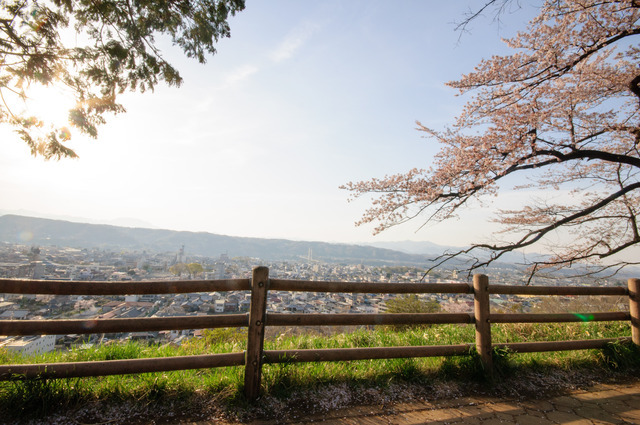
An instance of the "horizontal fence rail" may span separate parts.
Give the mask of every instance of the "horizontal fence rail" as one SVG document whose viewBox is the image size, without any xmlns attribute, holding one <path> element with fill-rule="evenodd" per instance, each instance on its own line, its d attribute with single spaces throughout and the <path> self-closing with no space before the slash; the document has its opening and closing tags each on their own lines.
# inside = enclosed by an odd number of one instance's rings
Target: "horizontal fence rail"
<svg viewBox="0 0 640 425">
<path fill-rule="evenodd" d="M 598 312 L 594 313 L 557 313 L 535 314 L 489 314 L 489 322 L 494 323 L 547 323 L 578 322 L 605 321 L 626 321 L 630 320 L 630 316 L 629 312 Z"/>
<path fill-rule="evenodd" d="M 566 351 L 573 350 L 596 349 L 603 348 L 612 343 L 621 343 L 631 341 L 629 337 L 621 338 L 598 339 L 586 340 L 556 341 L 531 342 L 509 343 L 498 343 L 493 345 L 494 348 L 505 349 L 518 353 L 544 352 L 551 351 Z"/>
<path fill-rule="evenodd" d="M 204 355 L 118 360 L 60 363 L 17 365 L 0 365 L 0 379 L 9 380 L 22 379 L 92 377 L 97 376 L 159 372 L 193 369 L 238 366 L 244 365 L 244 353 L 223 353 Z"/>
<path fill-rule="evenodd" d="M 0 279 L 0 293 L 26 294 L 63 295 L 135 295 L 158 294 L 169 294 L 207 292 L 240 291 L 250 289 L 250 279 L 176 281 L 115 281 L 111 282 L 89 281 L 59 281 L 37 280 L 5 279 Z"/>
<path fill-rule="evenodd" d="M 458 345 L 426 346 L 386 347 L 346 348 L 322 349 L 292 350 L 268 350 L 264 351 L 264 359 L 266 363 L 313 362 L 379 359 L 411 358 L 416 357 L 448 356 L 469 354 L 473 350 L 474 344 L 462 344 Z"/>
<path fill-rule="evenodd" d="M 248 327 L 248 314 L 230 314 L 228 315 L 204 316 L 182 316 L 151 318 L 96 319 L 80 319 L 74 320 L 70 319 L 58 320 L 0 320 L 0 335 L 20 336 L 40 334 L 47 335 L 74 334 L 113 333 L 196 329 L 234 327 Z"/>
<path fill-rule="evenodd" d="M 239 327 L 248 327 L 247 349 L 243 352 L 141 359 L 19 365 L 0 365 L 0 380 L 83 377 L 235 366 L 245 366 L 245 395 L 252 400 L 259 396 L 262 365 L 274 363 L 321 362 L 464 355 L 477 351 L 488 374 L 492 372 L 492 351 L 498 348 L 520 353 L 604 348 L 610 343 L 631 341 L 640 346 L 640 317 L 639 300 L 640 279 L 629 279 L 627 287 L 579 287 L 490 285 L 485 275 L 475 275 L 473 284 L 457 283 L 442 284 L 316 281 L 269 279 L 267 267 L 255 267 L 251 279 L 121 282 L 59 281 L 0 279 L 0 293 L 64 295 L 133 295 L 236 291 L 251 291 L 250 313 L 200 316 L 157 317 L 128 319 L 0 320 L 0 335 L 20 336 L 50 334 L 92 334 Z M 319 349 L 263 350 L 266 326 L 339 326 L 420 325 L 424 324 L 467 324 L 476 326 L 476 343 L 470 344 L 428 346 Z M 393 294 L 471 294 L 474 300 L 474 311 L 469 313 L 326 314 L 267 313 L 266 302 L 269 291 Z M 491 323 L 554 323 L 592 321 L 631 321 L 631 338 L 505 343 L 491 343 Z M 586 296 L 599 295 L 629 297 L 629 312 L 535 314 L 491 314 L 489 295 Z"/>
<path fill-rule="evenodd" d="M 346 326 L 369 325 L 399 325 L 422 324 L 447 324 L 458 323 L 469 324 L 474 322 L 473 315 L 466 313 L 406 313 L 384 314 L 306 314 L 267 313 L 266 318 L 266 322 L 267 326 Z"/>
<path fill-rule="evenodd" d="M 595 296 L 599 295 L 612 296 L 628 296 L 629 292 L 628 288 L 620 287 L 572 287 L 550 286 L 519 286 L 497 285 L 491 285 L 488 289 L 490 294 L 530 295 L 545 295 L 568 296 Z"/>
<path fill-rule="evenodd" d="M 463 294 L 472 293 L 473 289 L 467 284 L 461 283 L 437 284 L 421 283 L 388 283 L 366 282 L 346 282 L 287 280 L 280 279 L 271 279 L 269 283 L 269 290 L 280 291 L 309 292 L 350 293 L 393 293 L 398 294 L 435 293 Z"/>
</svg>

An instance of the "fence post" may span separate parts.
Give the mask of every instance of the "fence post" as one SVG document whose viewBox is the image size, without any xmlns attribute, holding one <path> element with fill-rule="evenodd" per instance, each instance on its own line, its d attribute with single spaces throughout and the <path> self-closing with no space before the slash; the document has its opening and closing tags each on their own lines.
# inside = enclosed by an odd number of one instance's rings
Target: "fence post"
<svg viewBox="0 0 640 425">
<path fill-rule="evenodd" d="M 476 336 L 476 348 L 479 355 L 487 377 L 492 377 L 493 371 L 491 330 L 489 320 L 490 309 L 489 304 L 488 279 L 487 275 L 478 274 L 473 276 L 474 302 L 474 309 Z"/>
<path fill-rule="evenodd" d="M 251 285 L 251 302 L 249 316 L 248 336 L 247 347 L 245 362 L 245 395 L 248 400 L 253 401 L 257 399 L 260 393 L 261 381 L 261 374 L 265 328 L 266 306 L 267 294 L 269 279 L 269 271 L 266 266 L 253 267 Z"/>
<path fill-rule="evenodd" d="M 633 343 L 640 346 L 640 279 L 628 279 L 629 300 L 631 321 L 631 334 Z"/>
</svg>

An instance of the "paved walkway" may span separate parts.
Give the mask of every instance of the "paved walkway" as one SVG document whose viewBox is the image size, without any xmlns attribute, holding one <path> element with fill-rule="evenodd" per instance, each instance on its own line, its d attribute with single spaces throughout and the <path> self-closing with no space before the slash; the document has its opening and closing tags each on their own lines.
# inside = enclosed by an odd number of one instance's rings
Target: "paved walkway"
<svg viewBox="0 0 640 425">
<path fill-rule="evenodd" d="M 356 407 L 333 411 L 325 414 L 285 421 L 254 422 L 254 424 L 306 424 L 310 423 L 335 424 L 392 424 L 397 425 L 420 424 L 436 425 L 443 424 L 480 424 L 484 425 L 505 424 L 535 425 L 556 424 L 587 425 L 618 424 L 640 424 L 640 383 L 618 385 L 600 384 L 587 390 L 576 391 L 565 395 L 529 401 L 487 397 L 474 397 L 457 399 L 449 402 L 440 400 L 436 403 L 424 402 L 401 404 L 382 407 Z"/>
</svg>

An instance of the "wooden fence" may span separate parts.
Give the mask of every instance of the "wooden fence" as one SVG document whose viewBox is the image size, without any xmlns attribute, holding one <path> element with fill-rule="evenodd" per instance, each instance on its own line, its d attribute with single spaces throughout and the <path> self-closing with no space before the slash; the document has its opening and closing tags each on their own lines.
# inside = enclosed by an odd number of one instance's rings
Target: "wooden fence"
<svg viewBox="0 0 640 425">
<path fill-rule="evenodd" d="M 570 287 L 490 285 L 486 275 L 474 275 L 473 284 L 457 283 L 446 284 L 335 282 L 269 279 L 268 267 L 255 267 L 251 279 L 183 281 L 110 282 L 72 282 L 0 279 L 0 293 L 71 295 L 116 295 L 169 294 L 243 290 L 252 292 L 249 314 L 124 319 L 54 320 L 0 320 L 0 335 L 83 334 L 236 327 L 248 327 L 248 344 L 245 352 L 123 360 L 19 365 L 0 365 L 0 380 L 83 377 L 245 365 L 245 396 L 252 401 L 259 397 L 262 365 L 266 363 L 340 361 L 460 355 L 467 354 L 475 347 L 488 374 L 492 371 L 492 350 L 498 347 L 507 348 L 515 352 L 536 352 L 601 348 L 618 339 L 592 339 L 588 340 L 491 344 L 491 323 L 537 323 L 560 322 L 599 321 L 630 321 L 632 330 L 631 341 L 640 346 L 640 279 L 629 279 L 627 287 Z M 366 325 L 439 324 L 474 324 L 476 332 L 476 344 L 424 346 L 286 350 L 263 350 L 265 326 L 333 326 Z M 287 314 L 266 312 L 267 295 L 271 291 L 408 294 L 474 294 L 474 311 L 470 313 L 373 314 Z M 489 301 L 490 294 L 535 295 L 596 295 L 629 296 L 629 312 L 539 314 L 490 314 Z"/>
</svg>

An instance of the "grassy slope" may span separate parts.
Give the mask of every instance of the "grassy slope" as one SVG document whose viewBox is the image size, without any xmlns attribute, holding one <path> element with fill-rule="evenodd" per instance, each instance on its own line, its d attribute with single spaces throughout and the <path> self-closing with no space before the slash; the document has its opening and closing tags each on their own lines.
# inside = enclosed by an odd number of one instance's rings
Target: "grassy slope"
<svg viewBox="0 0 640 425">
<path fill-rule="evenodd" d="M 140 406 L 162 406 L 170 417 L 176 411 L 207 411 L 206 416 L 219 415 L 272 417 L 283 403 L 309 403 L 309 398 L 330 388 L 342 388 L 338 394 L 317 396 L 335 403 L 362 402 L 368 393 L 385 397 L 398 392 L 398 387 L 430 388 L 434 392 L 452 382 L 482 383 L 482 370 L 474 353 L 466 357 L 374 360 L 344 362 L 284 364 L 265 365 L 263 371 L 263 390 L 266 394 L 259 410 L 246 405 L 242 398 L 243 368 L 239 367 L 93 378 L 20 382 L 0 382 L 0 416 L 13 420 L 35 418 L 97 404 L 129 406 L 133 413 Z M 635 375 L 640 368 L 640 350 L 630 345 L 617 345 L 608 349 L 524 354 L 495 353 L 499 376 L 491 385 L 509 382 L 511 376 L 530 374 L 557 376 L 578 371 L 582 375 L 601 375 L 616 370 Z M 265 341 L 265 349 L 293 349 L 456 344 L 474 342 L 474 327 L 461 325 L 439 325 L 439 326 L 398 329 L 380 327 L 374 330 L 359 329 L 352 332 L 327 335 L 312 332 L 301 335 L 282 335 Z M 131 342 L 43 355 L 37 358 L 21 358 L 0 352 L 0 363 L 17 363 L 85 361 L 244 351 L 245 330 L 231 329 L 208 330 L 204 339 L 190 341 L 180 347 L 147 345 Z M 610 338 L 630 335 L 629 322 L 538 324 L 493 325 L 493 342 L 505 342 L 591 338 Z M 85 412 L 88 419 L 96 420 L 95 413 Z"/>
</svg>

